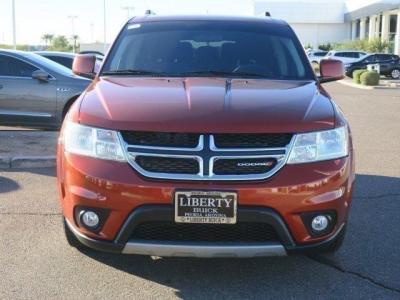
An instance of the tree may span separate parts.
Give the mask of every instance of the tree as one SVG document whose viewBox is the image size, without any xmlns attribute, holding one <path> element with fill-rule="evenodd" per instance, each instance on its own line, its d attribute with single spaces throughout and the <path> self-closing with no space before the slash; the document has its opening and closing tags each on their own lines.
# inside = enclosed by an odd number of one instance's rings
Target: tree
<svg viewBox="0 0 400 300">
<path fill-rule="evenodd" d="M 55 36 L 52 40 L 51 45 L 49 48 L 50 50 L 55 51 L 61 51 L 68 52 L 72 50 L 72 46 L 69 43 L 66 37 L 62 35 L 58 36 Z"/>
<path fill-rule="evenodd" d="M 52 40 L 54 37 L 54 35 L 53 34 L 49 34 L 47 33 L 42 35 L 42 39 L 45 43 L 46 48 L 51 44 Z"/>
</svg>

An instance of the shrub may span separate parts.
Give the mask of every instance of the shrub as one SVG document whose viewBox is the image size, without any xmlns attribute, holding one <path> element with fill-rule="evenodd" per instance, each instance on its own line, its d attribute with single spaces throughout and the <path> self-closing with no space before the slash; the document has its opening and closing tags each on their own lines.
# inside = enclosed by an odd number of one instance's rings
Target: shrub
<svg viewBox="0 0 400 300">
<path fill-rule="evenodd" d="M 318 47 L 319 50 L 325 51 L 329 51 L 333 49 L 333 45 L 329 43 L 325 44 L 320 44 Z"/>
<path fill-rule="evenodd" d="M 367 72 L 367 70 L 363 69 L 359 70 L 357 70 L 353 71 L 352 75 L 353 77 L 353 81 L 358 84 L 362 83 L 360 81 L 360 76 L 365 72 Z"/>
<path fill-rule="evenodd" d="M 374 86 L 379 85 L 379 81 L 380 77 L 379 73 L 378 73 L 374 71 L 368 71 L 361 74 L 360 79 L 362 85 L 370 86 Z"/>
<path fill-rule="evenodd" d="M 336 43 L 332 46 L 336 50 L 357 50 L 374 53 L 381 53 L 385 52 L 389 50 L 390 43 L 387 41 L 382 41 L 378 38 L 375 38 L 371 40 L 368 39 L 348 41 L 340 43 Z"/>
</svg>

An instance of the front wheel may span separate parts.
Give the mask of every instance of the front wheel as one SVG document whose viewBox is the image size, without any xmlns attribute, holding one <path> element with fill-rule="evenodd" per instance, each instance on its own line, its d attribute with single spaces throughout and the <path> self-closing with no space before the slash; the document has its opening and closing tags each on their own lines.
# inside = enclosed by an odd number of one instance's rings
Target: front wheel
<svg viewBox="0 0 400 300">
<path fill-rule="evenodd" d="M 396 69 L 398 68 L 394 69 L 393 69 L 390 74 L 391 78 L 396 79 L 400 79 L 400 69 Z"/>
</svg>

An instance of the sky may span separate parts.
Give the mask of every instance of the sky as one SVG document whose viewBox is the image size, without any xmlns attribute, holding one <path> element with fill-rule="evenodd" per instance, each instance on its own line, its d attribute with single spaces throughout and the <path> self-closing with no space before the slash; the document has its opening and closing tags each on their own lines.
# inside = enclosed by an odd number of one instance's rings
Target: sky
<svg viewBox="0 0 400 300">
<path fill-rule="evenodd" d="M 27 44 L 36 45 L 44 43 L 41 37 L 46 33 L 71 37 L 73 32 L 80 37 L 81 42 L 89 43 L 97 41 L 103 42 L 103 0 L 15 0 L 17 44 Z M 253 15 L 253 0 L 106 0 L 106 22 L 107 42 L 111 42 L 122 26 L 128 20 L 128 11 L 122 7 L 130 7 L 130 16 L 143 15 L 146 9 L 150 8 L 158 14 L 220 14 Z M 0 44 L 12 44 L 12 0 L 0 0 Z M 74 23 L 72 27 L 72 18 Z"/>
<path fill-rule="evenodd" d="M 103 18 L 103 0 L 14 0 L 16 8 L 16 29 L 17 43 L 34 45 L 45 44 L 41 38 L 44 34 L 64 35 L 69 38 L 74 34 L 78 35 L 82 43 L 89 43 L 97 41 L 103 42 L 104 33 Z M 146 9 L 152 9 L 158 14 L 189 14 L 254 15 L 254 0 L 106 0 L 106 35 L 108 43 L 112 42 L 115 36 L 123 25 L 128 19 L 128 11 L 123 7 L 129 7 L 130 16 L 143 15 Z M 12 0 L 0 0 L 0 44 L 12 44 Z M 348 7 L 355 7 L 377 1 L 377 0 L 287 0 L 283 2 L 298 1 L 310 2 L 315 1 L 337 1 L 346 2 Z M 263 0 L 267 2 L 273 1 L 278 2 L 282 0 Z"/>
</svg>

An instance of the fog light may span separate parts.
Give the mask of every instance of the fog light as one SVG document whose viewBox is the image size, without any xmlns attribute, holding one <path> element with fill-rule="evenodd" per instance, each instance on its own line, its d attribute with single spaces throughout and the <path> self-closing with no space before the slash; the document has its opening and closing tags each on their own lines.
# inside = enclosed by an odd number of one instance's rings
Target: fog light
<svg viewBox="0 0 400 300">
<path fill-rule="evenodd" d="M 95 212 L 91 211 L 85 211 L 81 216 L 81 220 L 85 226 L 89 227 L 90 228 L 96 228 L 99 224 L 99 217 Z"/>
<path fill-rule="evenodd" d="M 323 215 L 318 215 L 314 217 L 311 222 L 311 227 L 314 231 L 319 232 L 326 230 L 328 228 L 330 221 L 327 216 Z"/>
</svg>

